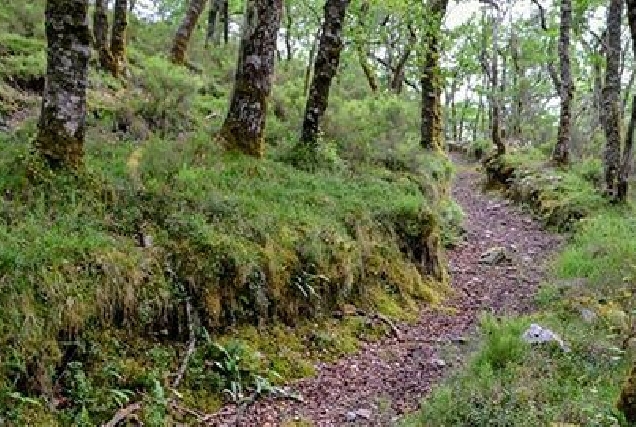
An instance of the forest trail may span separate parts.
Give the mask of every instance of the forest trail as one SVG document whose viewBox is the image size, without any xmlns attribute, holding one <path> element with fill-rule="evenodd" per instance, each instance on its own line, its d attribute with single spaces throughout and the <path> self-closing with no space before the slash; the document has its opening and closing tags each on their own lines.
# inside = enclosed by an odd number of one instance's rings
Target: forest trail
<svg viewBox="0 0 636 427">
<path fill-rule="evenodd" d="M 300 392 L 305 402 L 264 399 L 246 409 L 237 421 L 237 407 L 230 404 L 210 418 L 208 426 L 276 426 L 296 420 L 310 420 L 317 426 L 391 426 L 399 415 L 416 410 L 421 400 L 431 388 L 461 362 L 461 355 L 468 351 L 466 337 L 473 331 L 481 312 L 488 311 L 498 314 L 526 312 L 532 309 L 533 297 L 543 277 L 545 263 L 559 246 L 563 238 L 544 230 L 540 224 L 508 202 L 480 192 L 479 184 L 481 176 L 474 169 L 459 163 L 452 194 L 465 212 L 464 226 L 466 230 L 465 239 L 448 254 L 452 283 L 456 295 L 443 303 L 445 307 L 455 309 L 456 313 L 424 308 L 417 323 L 398 325 L 402 333 L 400 338 L 387 337 L 377 342 L 364 344 L 359 351 L 331 364 L 318 364 L 316 376 L 293 383 L 290 389 Z M 479 259 L 483 253 L 494 247 L 504 247 L 513 261 L 499 265 L 480 264 Z"/>
</svg>

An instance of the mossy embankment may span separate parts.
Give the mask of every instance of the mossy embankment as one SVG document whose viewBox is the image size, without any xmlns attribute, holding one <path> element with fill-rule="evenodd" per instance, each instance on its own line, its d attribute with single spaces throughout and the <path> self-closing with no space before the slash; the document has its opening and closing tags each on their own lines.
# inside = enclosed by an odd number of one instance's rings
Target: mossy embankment
<svg viewBox="0 0 636 427">
<path fill-rule="evenodd" d="M 555 168 L 550 165 L 544 152 L 536 148 L 528 148 L 501 156 L 490 156 L 483 161 L 486 188 L 502 190 L 504 196 L 529 207 L 545 225 L 560 231 L 568 231 L 580 220 L 606 207 L 607 203 L 598 189 L 600 183 L 601 163 L 591 159 L 575 163 L 568 169 Z"/>
<path fill-rule="evenodd" d="M 419 113 L 417 99 L 369 95 L 356 71 L 344 73 L 333 89 L 316 164 L 311 170 L 298 169 L 293 147 L 297 139 L 302 112 L 304 63 L 292 61 L 279 67 L 267 126 L 267 155 L 260 160 L 223 152 L 215 141 L 231 90 L 234 44 L 206 51 L 198 39 L 190 49 L 190 58 L 211 72 L 196 75 L 173 65 L 158 52 L 167 51 L 174 27 L 130 20 L 127 79 L 115 79 L 97 69 L 94 56 L 90 75 L 88 129 L 85 167 L 80 173 L 51 175 L 29 151 L 36 124 L 39 86 L 44 71 L 43 2 L 0 6 L 0 62 L 0 116 L 10 131 L 0 135 L 0 239 L 0 286 L 0 419 L 14 425 L 99 425 L 127 402 L 143 401 L 142 418 L 147 425 L 162 425 L 184 415 L 170 407 L 168 399 L 177 395 L 185 406 L 211 412 L 229 395 L 247 395 L 261 380 L 277 384 L 313 373 L 312 360 L 333 358 L 355 349 L 362 339 L 375 339 L 386 332 L 386 325 L 352 314 L 352 308 L 399 318 L 411 318 L 422 304 L 434 304 L 448 292 L 443 245 L 452 241 L 462 212 L 445 196 L 453 168 L 445 157 L 421 153 L 414 127 Z M 191 336 L 191 326 L 198 342 L 177 393 L 169 390 Z"/>
</svg>

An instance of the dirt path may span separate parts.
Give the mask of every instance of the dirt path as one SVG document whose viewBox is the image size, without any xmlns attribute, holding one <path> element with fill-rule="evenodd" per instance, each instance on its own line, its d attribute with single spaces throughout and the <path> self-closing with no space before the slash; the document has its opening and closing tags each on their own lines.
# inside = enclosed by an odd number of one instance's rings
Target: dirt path
<svg viewBox="0 0 636 427">
<path fill-rule="evenodd" d="M 465 214 L 466 240 L 448 255 L 453 285 L 458 294 L 445 305 L 458 309 L 456 314 L 446 314 L 428 309 L 422 311 L 419 321 L 412 325 L 400 325 L 403 332 L 403 339 L 387 338 L 379 342 L 365 344 L 359 352 L 344 358 L 334 364 L 322 364 L 317 367 L 317 376 L 294 383 L 293 388 L 301 393 L 306 402 L 261 400 L 248 409 L 236 423 L 236 407 L 227 405 L 207 424 L 213 426 L 277 426 L 286 421 L 299 420 L 310 420 L 317 426 L 390 426 L 399 414 L 416 410 L 420 401 L 441 378 L 450 371 L 458 359 L 449 355 L 449 343 L 461 348 L 465 336 L 472 331 L 480 312 L 491 311 L 498 314 L 529 311 L 532 299 L 542 276 L 544 262 L 561 241 L 560 237 L 543 231 L 540 225 L 514 207 L 491 196 L 481 194 L 478 187 L 479 173 L 461 170 L 454 183 L 453 197 L 463 206 Z M 496 246 L 505 247 L 513 259 L 512 265 L 488 266 L 477 263 L 484 251 Z"/>
</svg>

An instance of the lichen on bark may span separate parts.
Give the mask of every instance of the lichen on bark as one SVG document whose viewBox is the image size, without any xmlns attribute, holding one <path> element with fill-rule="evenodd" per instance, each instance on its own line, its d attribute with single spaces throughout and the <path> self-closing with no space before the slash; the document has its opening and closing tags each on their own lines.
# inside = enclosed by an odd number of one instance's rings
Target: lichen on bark
<svg viewBox="0 0 636 427">
<path fill-rule="evenodd" d="M 245 20 L 238 58 L 233 91 L 228 112 L 220 132 L 221 137 L 227 150 L 237 150 L 249 155 L 260 157 L 264 151 L 263 135 L 267 110 L 267 103 L 271 90 L 276 48 L 276 40 L 280 24 L 283 4 L 282 0 L 248 0 L 246 7 Z"/>
<path fill-rule="evenodd" d="M 127 11 L 128 9 L 127 0 L 116 0 L 114 10 L 113 24 L 111 36 L 111 51 L 113 63 L 113 75 L 117 77 L 123 72 L 126 66 L 126 40 L 127 18 Z"/>
<path fill-rule="evenodd" d="M 421 144 L 424 149 L 438 152 L 442 150 L 441 97 L 442 78 L 439 63 L 439 33 L 441 29 L 441 24 L 446 11 L 448 0 L 432 0 L 430 15 L 431 22 L 427 22 L 422 41 L 425 55 L 424 60 L 424 68 L 420 79 L 422 94 L 421 127 Z"/>
<path fill-rule="evenodd" d="M 42 102 L 41 114 L 36 138 L 34 144 L 37 152 L 54 168 L 65 167 L 76 168 L 82 163 L 85 127 L 88 62 L 90 55 L 90 34 L 88 22 L 88 0 L 48 0 L 46 8 L 47 64 L 46 82 Z"/>
</svg>

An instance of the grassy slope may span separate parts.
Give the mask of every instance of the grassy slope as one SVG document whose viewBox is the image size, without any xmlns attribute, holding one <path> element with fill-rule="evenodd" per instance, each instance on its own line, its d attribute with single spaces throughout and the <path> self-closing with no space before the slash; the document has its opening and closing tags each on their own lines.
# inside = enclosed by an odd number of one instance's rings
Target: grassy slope
<svg viewBox="0 0 636 427">
<path fill-rule="evenodd" d="M 540 204 L 520 198 L 514 190 L 508 194 L 527 202 L 545 222 L 573 230 L 572 238 L 563 251 L 552 264 L 550 277 L 537 297 L 540 309 L 536 314 L 528 317 L 496 319 L 485 317 L 482 322 L 480 346 L 464 368 L 439 388 L 424 402 L 422 411 L 404 423 L 410 426 L 530 426 L 548 425 L 616 426 L 625 424 L 615 406 L 624 379 L 633 359 L 635 347 L 624 348 L 624 342 L 634 327 L 634 315 L 636 271 L 632 262 L 636 254 L 636 223 L 632 207 L 616 208 L 605 206 L 588 180 L 598 174 L 598 169 L 585 161 L 568 172 L 545 169 L 542 156 L 535 151 L 514 154 L 510 160 L 524 167 L 526 180 L 534 180 L 532 185 L 543 204 L 560 206 L 563 217 L 556 221 L 556 216 L 541 209 Z M 557 348 L 533 348 L 523 344 L 519 336 L 531 322 L 550 328 L 560 334 L 573 350 L 565 354 Z M 586 322 L 580 310 L 591 310 L 596 316 L 594 321 Z M 570 212 L 584 213 L 585 219 L 576 222 Z"/>
<path fill-rule="evenodd" d="M 0 5 L 0 115 L 12 130 L 0 136 L 0 186 L 4 199 L 0 207 L 0 347 L 0 419 L 18 425 L 96 425 L 128 401 L 145 400 L 143 419 L 147 425 L 163 425 L 167 417 L 168 384 L 181 359 L 188 334 L 185 299 L 193 300 L 199 342 L 180 391 L 186 404 L 209 412 L 219 406 L 223 389 L 253 386 L 259 376 L 275 382 L 312 374 L 311 359 L 329 359 L 356 348 L 358 340 L 380 336 L 385 325 L 370 326 L 358 316 L 336 321 L 328 315 L 347 304 L 407 319 L 421 302 L 434 302 L 447 290 L 443 282 L 421 275 L 412 253 L 427 235 L 440 233 L 447 242 L 460 218 L 459 210 L 438 193 L 446 186 L 452 170 L 445 159 L 419 154 L 416 127 L 418 112 L 416 100 L 369 96 L 358 70 L 342 74 L 333 90 L 318 170 L 309 173 L 289 166 L 290 149 L 297 137 L 302 109 L 303 62 L 279 65 L 271 115 L 268 120 L 268 155 L 261 161 L 220 152 L 211 138 L 221 123 L 230 90 L 235 45 L 204 51 L 199 33 L 191 49 L 191 59 L 207 71 L 199 76 L 170 65 L 160 53 L 166 51 L 174 27 L 133 22 L 129 29 L 130 77 L 122 83 L 92 68 L 90 76 L 86 172 L 78 176 L 51 176 L 28 151 L 36 127 L 38 98 L 35 93 L 44 71 L 43 0 L 27 5 Z M 53 400 L 58 410 L 50 411 L 45 399 Z M 149 248 L 139 244 L 152 238 Z"/>
</svg>

